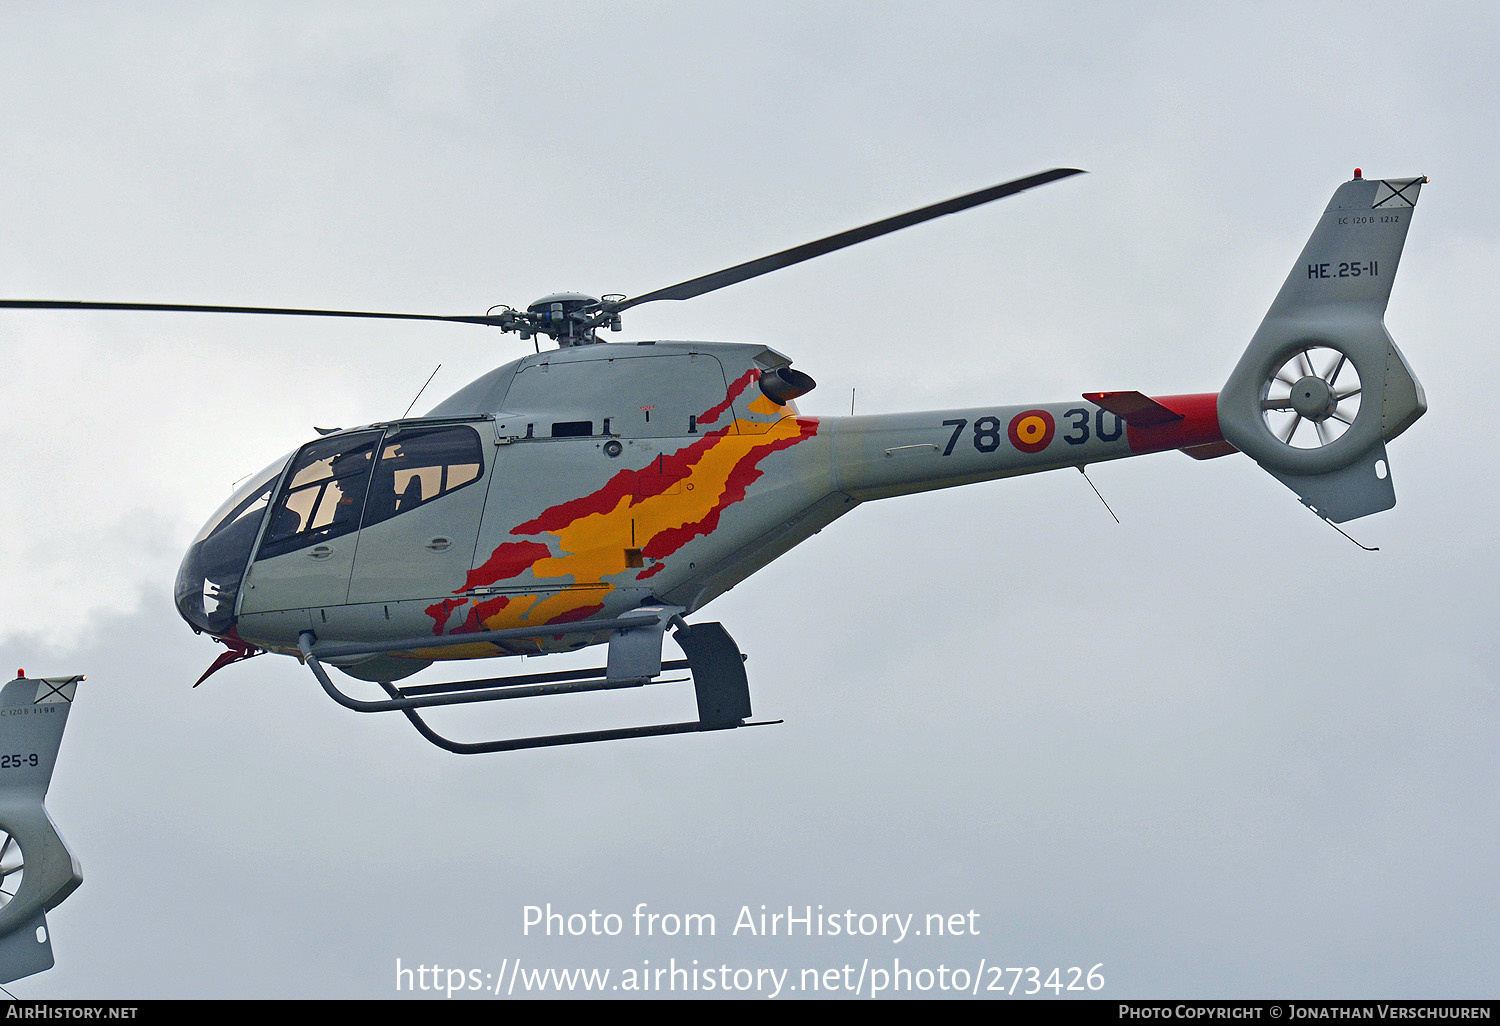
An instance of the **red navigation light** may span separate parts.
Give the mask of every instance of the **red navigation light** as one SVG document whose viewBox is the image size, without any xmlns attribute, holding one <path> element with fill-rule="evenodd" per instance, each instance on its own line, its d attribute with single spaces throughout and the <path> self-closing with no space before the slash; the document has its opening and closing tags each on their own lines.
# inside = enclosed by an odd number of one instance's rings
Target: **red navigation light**
<svg viewBox="0 0 1500 1026">
<path fill-rule="evenodd" d="M 1362 169 L 1358 168 L 1354 168 L 1354 179 L 1358 180 L 1362 179 Z"/>
</svg>

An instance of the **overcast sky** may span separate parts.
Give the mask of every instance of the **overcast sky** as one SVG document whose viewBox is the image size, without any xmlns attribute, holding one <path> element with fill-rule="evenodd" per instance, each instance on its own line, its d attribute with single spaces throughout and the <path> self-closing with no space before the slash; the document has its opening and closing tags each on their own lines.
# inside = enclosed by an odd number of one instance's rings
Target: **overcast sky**
<svg viewBox="0 0 1500 1026">
<path fill-rule="evenodd" d="M 465 758 L 431 748 L 403 722 L 338 709 L 294 660 L 266 656 L 190 686 L 220 650 L 177 618 L 170 587 L 186 543 L 238 480 L 329 427 L 398 416 L 439 363 L 422 409 L 531 345 L 483 328 L 117 314 L 8 313 L 1 320 L 0 669 L 84 674 L 47 805 L 84 868 L 85 885 L 50 916 L 58 967 L 10 986 L 19 997 L 395 997 L 399 964 L 498 974 L 510 967 L 778 969 L 878 968 L 1101 967 L 1103 997 L 1496 997 L 1500 834 L 1493 454 L 1500 222 L 1489 181 L 1500 158 L 1500 20 L 1491 4 L 1166 4 L 846 3 L 130 4 L 9 1 L 0 8 L 0 296 L 478 313 L 559 290 L 637 294 L 900 211 L 1057 165 L 1091 173 L 695 300 L 631 310 L 622 336 L 772 344 L 820 382 L 805 413 L 871 412 L 1061 401 L 1091 390 L 1217 391 L 1336 187 L 1358 166 L 1374 177 L 1427 176 L 1386 323 L 1425 386 L 1431 410 L 1389 451 L 1399 506 L 1347 527 L 1373 554 L 1340 538 L 1244 456 L 1199 463 L 1172 452 L 1093 469 L 1118 525 L 1073 471 L 866 505 L 706 608 L 747 651 L 755 712 L 780 727 Z M 732 932 L 741 907 L 883 914 L 973 913 L 974 937 L 770 937 Z M 689 718 L 691 691 L 571 700 L 584 717 Z M 620 937 L 527 936 L 525 907 L 623 915 Z M 713 913 L 715 937 L 636 938 L 629 913 Z M 453 733 L 478 740 L 516 727 L 482 711 L 454 721 Z"/>
</svg>

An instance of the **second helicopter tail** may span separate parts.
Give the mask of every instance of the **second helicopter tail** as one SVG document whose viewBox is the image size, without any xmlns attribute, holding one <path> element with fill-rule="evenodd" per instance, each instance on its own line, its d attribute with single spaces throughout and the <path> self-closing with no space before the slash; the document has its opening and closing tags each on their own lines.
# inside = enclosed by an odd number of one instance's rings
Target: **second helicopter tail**
<svg viewBox="0 0 1500 1026">
<path fill-rule="evenodd" d="M 0 912 L 0 984 L 49 969 L 54 961 L 45 915 L 82 884 L 81 868 L 59 835 L 43 803 L 78 683 L 84 677 L 27 678 L 23 674 L 0 689 L 0 898 L 6 901 Z"/>
</svg>

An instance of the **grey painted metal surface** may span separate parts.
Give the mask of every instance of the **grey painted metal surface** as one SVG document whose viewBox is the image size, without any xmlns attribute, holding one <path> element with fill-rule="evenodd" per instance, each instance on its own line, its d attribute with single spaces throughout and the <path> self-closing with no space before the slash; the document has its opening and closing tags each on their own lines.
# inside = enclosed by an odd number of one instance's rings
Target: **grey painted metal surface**
<svg viewBox="0 0 1500 1026">
<path fill-rule="evenodd" d="M 0 689 L 0 858 L 0 978 L 1 984 L 48 969 L 54 964 L 46 913 L 67 898 L 82 882 L 81 866 L 61 839 L 44 805 L 61 739 L 81 675 L 49 678 L 16 678 Z"/>
<path fill-rule="evenodd" d="M 1220 394 L 1219 417 L 1226 438 L 1302 497 L 1304 503 L 1329 520 L 1341 522 L 1394 506 L 1395 495 L 1384 446 L 1426 412 L 1425 394 L 1385 328 L 1384 314 L 1420 190 L 1425 177 L 1391 180 L 1353 179 L 1336 192 L 1247 349 Z M 1327 401 L 1357 386 L 1357 412 L 1348 417 Z M 1278 430 L 1267 414 L 1290 414 L 1290 421 Z M 1301 447 L 1294 441 L 1310 428 L 1315 436 Z"/>
<path fill-rule="evenodd" d="M 1355 180 L 1340 186 L 1221 393 L 1152 397 L 1136 392 L 1089 393 L 1070 401 L 844 417 L 804 417 L 793 401 L 815 383 L 766 346 L 723 342 L 601 343 L 583 319 L 564 348 L 525 356 L 478 378 L 417 419 L 361 427 L 320 438 L 256 479 L 266 501 L 258 534 L 233 517 L 201 533 L 178 581 L 179 606 L 191 623 L 237 646 L 316 658 L 386 687 L 435 661 L 562 652 L 608 643 L 610 681 L 655 676 L 665 619 L 647 636 L 629 620 L 637 610 L 668 608 L 685 618 L 863 502 L 1179 448 L 1199 460 L 1243 450 L 1331 522 L 1386 509 L 1396 501 L 1384 447 L 1426 410 L 1423 391 L 1384 328 L 1383 315 L 1423 179 Z M 418 705 L 392 696 L 382 707 L 412 713 Z M 231 579 L 232 549 L 246 569 L 241 582 Z"/>
</svg>

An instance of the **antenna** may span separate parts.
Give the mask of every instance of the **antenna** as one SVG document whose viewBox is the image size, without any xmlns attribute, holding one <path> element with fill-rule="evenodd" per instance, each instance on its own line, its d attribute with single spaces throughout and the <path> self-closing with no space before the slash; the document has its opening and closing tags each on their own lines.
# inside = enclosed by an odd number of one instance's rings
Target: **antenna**
<svg viewBox="0 0 1500 1026">
<path fill-rule="evenodd" d="M 405 419 L 409 414 L 422 393 L 429 384 L 441 367 L 440 362 L 413 399 L 403 414 L 401 419 Z"/>
<path fill-rule="evenodd" d="M 1078 468 L 1085 480 L 1098 497 L 1117 524 L 1121 523 L 1118 516 L 1114 514 L 1107 502 L 1097 488 L 1087 476 L 1085 465 L 1080 465 Z"/>
<path fill-rule="evenodd" d="M 1380 551 L 1378 547 L 1371 547 L 1359 542 L 1333 522 L 1325 517 L 1319 517 L 1326 523 L 1344 537 L 1365 551 L 1374 552 Z"/>
</svg>

